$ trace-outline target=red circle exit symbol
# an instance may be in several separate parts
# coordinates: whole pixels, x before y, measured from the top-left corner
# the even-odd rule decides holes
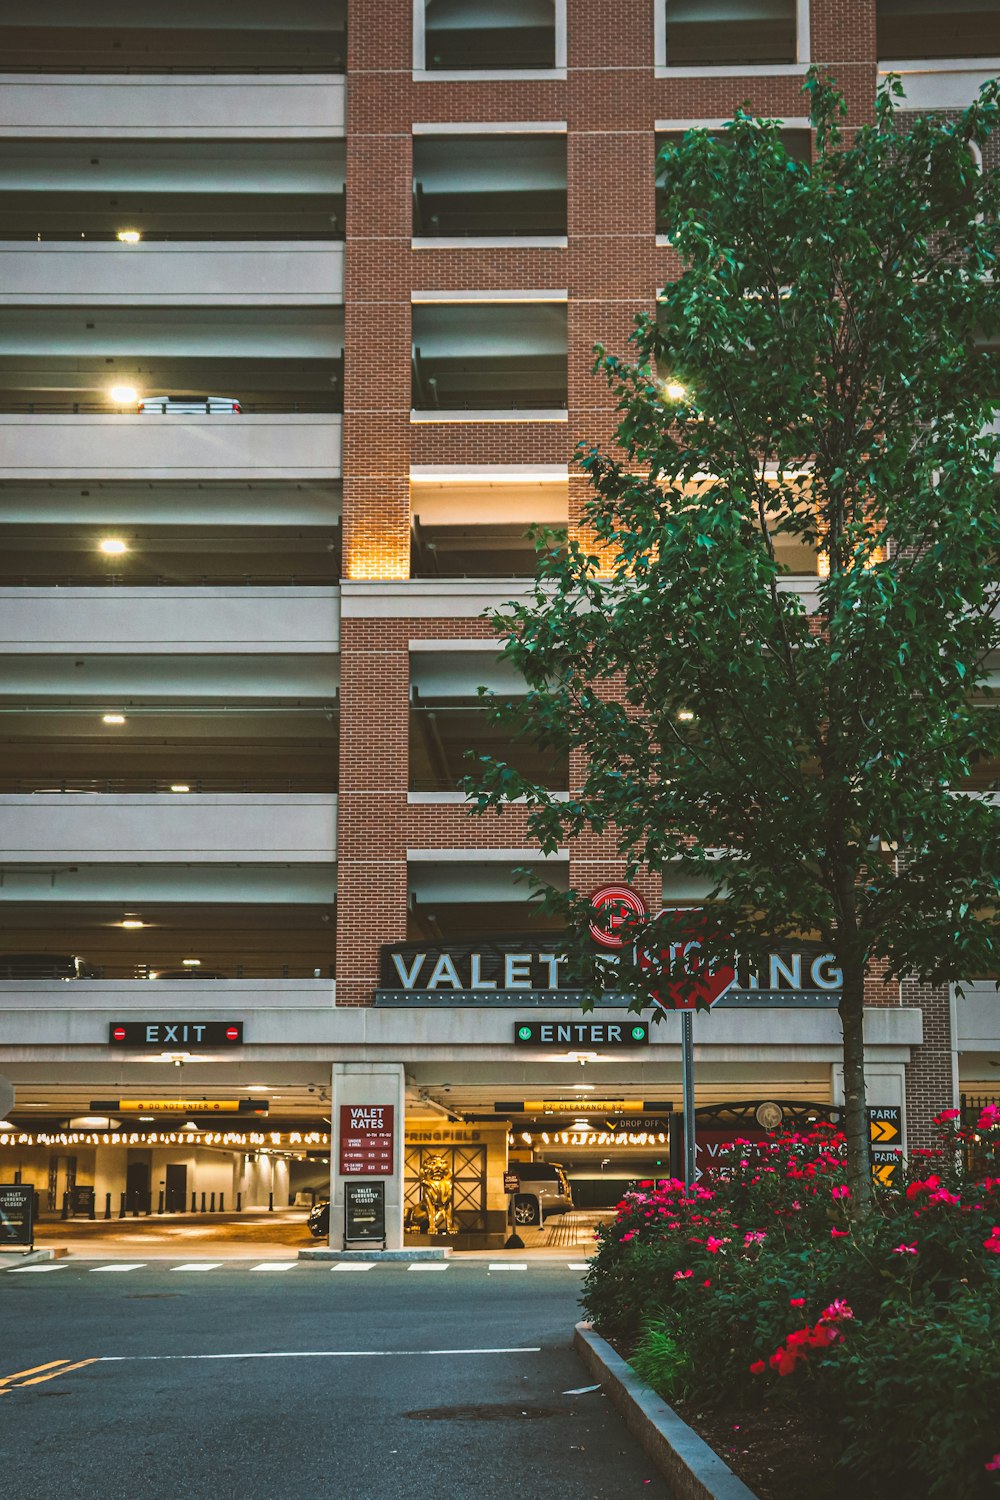
[[[113,1028],[112,1036],[115,1041],[124,1041],[126,1037],[126,1030],[124,1026],[118,1025]]]
[[[227,1026],[225,1034],[227,1039],[231,1041],[236,1041],[239,1037],[239,1028],[235,1026]]]
[[[623,884],[610,884],[595,891],[590,898],[592,909],[601,916],[601,920],[592,922],[590,926],[591,935],[598,944],[610,948],[622,948],[624,939],[620,934],[622,925],[631,919],[645,917],[647,913],[647,908],[641,896],[631,888]]]

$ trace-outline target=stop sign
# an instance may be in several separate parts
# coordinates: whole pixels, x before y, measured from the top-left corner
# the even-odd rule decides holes
[[[705,956],[703,944],[707,938],[715,935],[703,909],[676,908],[661,910],[657,915],[683,918],[673,942],[657,956],[640,950],[639,965],[650,973],[650,996],[665,1010],[691,1010],[712,1006],[727,993],[737,979],[734,966],[710,962]],[[675,973],[678,964],[683,966],[683,977],[670,977],[671,971]]]

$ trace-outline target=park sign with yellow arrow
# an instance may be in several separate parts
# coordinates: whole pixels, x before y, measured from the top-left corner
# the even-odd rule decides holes
[[[873,1178],[878,1183],[885,1186],[891,1186],[901,1162],[902,1142],[902,1106],[868,1107],[869,1133],[869,1152]]]

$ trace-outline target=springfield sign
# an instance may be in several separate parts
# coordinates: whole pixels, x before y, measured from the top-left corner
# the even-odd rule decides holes
[[[524,1004],[526,1000],[541,1004],[576,1003],[581,991],[568,979],[568,965],[555,940],[539,939],[538,934],[444,943],[405,943],[384,946],[381,951],[381,974],[376,999],[379,1004]],[[745,963],[737,966],[737,981],[719,1005],[837,1005],[843,977],[831,954],[823,952],[819,944],[776,945],[764,964],[753,970]],[[605,1003],[621,1005],[621,997],[609,992]]]

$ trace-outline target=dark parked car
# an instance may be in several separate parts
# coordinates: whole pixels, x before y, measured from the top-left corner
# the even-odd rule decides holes
[[[90,977],[91,969],[84,959],[78,956],[47,953],[17,953],[13,954],[0,954],[0,979],[28,980],[33,979],[72,979]]]
[[[329,1233],[329,1223],[330,1205],[328,1200],[323,1200],[316,1203],[308,1216],[307,1225],[310,1232],[315,1238],[327,1238]]]
[[[199,967],[187,967],[176,970],[165,970],[157,971],[155,977],[161,979],[221,979],[226,977],[223,972]]]

